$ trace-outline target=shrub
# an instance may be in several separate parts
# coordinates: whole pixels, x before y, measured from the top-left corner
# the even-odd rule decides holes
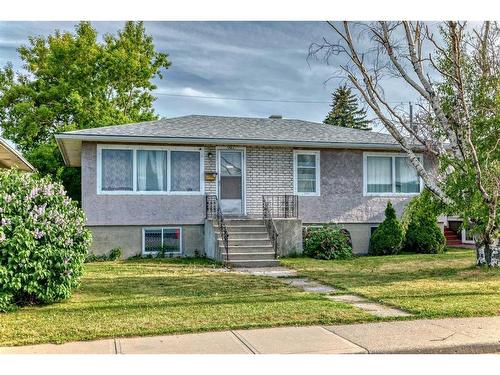
[[[350,239],[343,231],[343,230],[336,227],[328,226],[324,226],[318,229],[310,229],[306,231],[304,238],[304,255],[317,259],[346,259],[352,257],[352,247],[350,244]]]
[[[369,252],[370,255],[384,255],[397,254],[401,250],[403,239],[403,230],[401,225],[397,219],[396,214],[391,202],[389,201],[385,210],[385,219],[376,229],[370,239]]]
[[[433,200],[431,193],[425,190],[423,193],[413,199],[407,206],[403,215],[403,221],[406,231],[404,245],[404,250],[419,253],[442,253],[445,249],[445,238],[443,233],[437,222],[437,218],[440,212],[440,208]]]
[[[407,229],[405,240],[404,250],[420,253],[440,253],[444,252],[445,246],[445,237],[435,218],[428,215],[416,214],[411,220]]]
[[[115,248],[111,250],[106,254],[101,255],[89,254],[88,254],[85,260],[85,263],[97,262],[112,261],[118,260],[121,256],[122,252],[121,248]]]
[[[84,213],[67,195],[61,184],[51,182],[49,178],[42,178],[35,174],[27,174],[12,170],[1,170],[0,175],[0,311],[6,311],[14,305],[39,304],[46,304],[55,302],[69,297],[72,289],[77,286],[83,269],[83,263],[91,242],[91,234],[84,226]]]

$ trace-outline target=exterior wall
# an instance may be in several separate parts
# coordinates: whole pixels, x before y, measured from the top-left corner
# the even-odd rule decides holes
[[[287,256],[293,253],[301,254],[303,251],[302,224],[302,221],[299,219],[274,219],[275,224],[278,232],[278,239],[280,252],[279,256]]]
[[[142,195],[138,194],[122,195],[97,195],[96,154],[96,144],[84,142],[82,146],[82,207],[87,217],[87,225],[91,226],[108,225],[170,225],[193,224],[203,224],[205,216],[205,195]]]
[[[121,248],[122,252],[122,259],[142,254],[142,226],[89,226],[93,236],[93,240],[90,252],[97,255],[102,255],[107,253],[114,248]],[[182,256],[193,256],[198,252],[201,256],[204,252],[204,229],[203,225],[186,225],[182,227]]]
[[[87,217],[87,224],[94,233],[93,253],[101,254],[115,247],[122,247],[125,256],[135,255],[140,252],[142,244],[142,227],[176,225],[189,229],[183,230],[184,254],[193,255],[195,250],[204,251],[205,195],[98,195],[96,183],[96,143],[84,142],[82,146],[82,205]],[[363,196],[363,150],[335,150],[321,150],[320,163],[321,173],[320,196],[299,196],[299,218],[290,225],[276,221],[283,233],[279,241],[286,241],[281,245],[288,252],[302,250],[302,230],[292,228],[296,223],[311,224],[338,223],[350,231],[355,253],[367,253],[370,235],[370,227],[383,221],[386,204],[390,199],[399,216],[412,196],[399,196],[385,197]],[[246,148],[246,205],[247,215],[254,217],[262,217],[262,195],[271,194],[293,194],[293,149],[285,147],[250,147]],[[199,146],[204,148],[205,173],[216,173],[216,146]],[[205,194],[217,194],[216,181],[205,181]],[[433,167],[429,160],[424,158],[424,163],[428,169]]]
[[[381,223],[384,219],[384,211],[388,201],[391,201],[399,217],[407,203],[411,200],[412,196],[391,196],[387,197],[363,196],[363,150],[321,150],[320,160],[321,178],[321,196],[299,196],[299,215],[304,223],[327,223],[331,222],[344,223]],[[424,158],[424,164],[427,168],[432,167],[428,160]]]
[[[262,195],[283,194],[293,194],[293,153],[292,148],[260,147],[246,147],[246,207],[248,216],[262,217]]]

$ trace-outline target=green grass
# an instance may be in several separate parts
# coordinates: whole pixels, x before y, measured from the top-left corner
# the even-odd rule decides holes
[[[166,259],[162,260],[134,260],[115,262],[89,263],[80,287],[69,300],[48,306],[22,308],[10,313],[0,314],[0,346],[97,339],[107,337],[148,335],[270,326],[345,323],[374,319],[361,311],[346,304],[329,301],[323,296],[307,293],[286,285],[275,279],[215,271],[218,266],[205,260]]]
[[[453,249],[444,254],[437,255],[423,254],[406,254],[394,256],[368,257],[358,257],[351,260],[339,261],[325,261],[306,258],[290,258],[281,260],[283,264],[295,268],[300,274],[340,288],[347,293],[355,293],[374,300],[402,308],[420,317],[459,317],[500,315],[500,269],[482,269],[475,267],[475,252],[469,249]]]

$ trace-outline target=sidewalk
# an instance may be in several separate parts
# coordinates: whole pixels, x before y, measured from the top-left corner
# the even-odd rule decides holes
[[[401,321],[331,326],[283,327],[263,329],[241,330],[192,334],[146,337],[122,338],[83,342],[73,342],[60,345],[48,344],[18,347],[0,347],[0,354],[13,354],[17,353],[32,354],[193,354],[329,354],[354,353],[500,353],[500,317],[485,317],[481,318],[456,318],[448,319]]]

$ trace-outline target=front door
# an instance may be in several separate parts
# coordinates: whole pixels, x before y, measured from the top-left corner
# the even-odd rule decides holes
[[[243,151],[239,150],[219,150],[219,198],[221,209],[224,214],[235,215],[239,215],[243,214],[243,190],[244,192],[243,179],[244,166],[243,159]]]

